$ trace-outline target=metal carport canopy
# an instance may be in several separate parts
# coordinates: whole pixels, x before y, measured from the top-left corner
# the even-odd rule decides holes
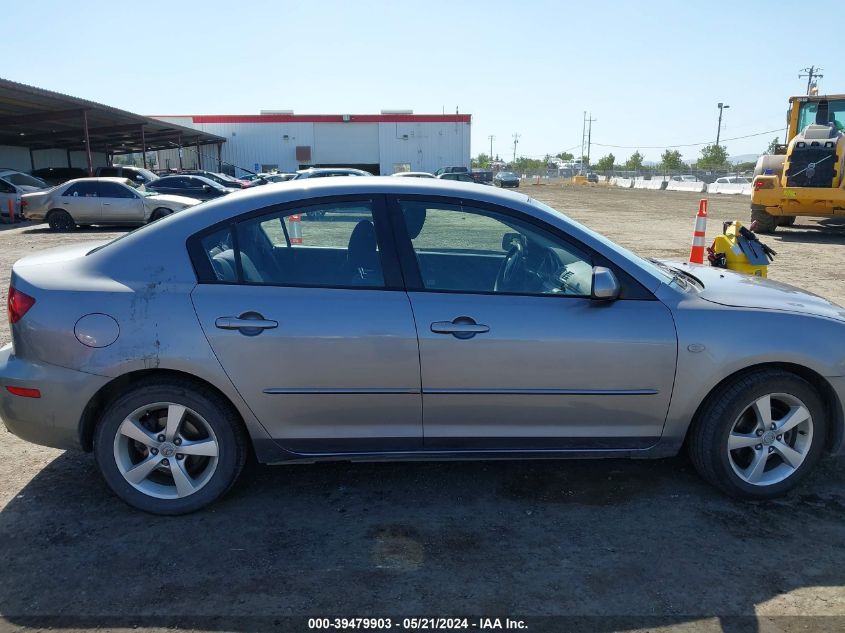
[[[212,144],[222,144],[227,139],[216,135],[154,119],[94,102],[0,78],[0,144],[27,148],[31,150],[52,149],[64,149],[70,151],[86,151],[90,173],[91,167],[91,151],[115,155]]]

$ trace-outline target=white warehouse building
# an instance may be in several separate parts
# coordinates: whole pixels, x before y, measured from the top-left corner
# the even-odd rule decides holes
[[[470,138],[471,116],[466,114],[414,114],[410,111],[384,111],[376,115],[297,115],[289,111],[263,111],[257,115],[194,115],[150,117],[166,122],[215,134],[226,139],[225,143],[195,147],[191,146],[157,152],[158,169],[193,169],[200,168],[240,175],[246,170],[257,172],[290,172],[310,167],[352,167],[365,170],[376,175],[387,175],[400,171],[418,171],[433,172],[441,167],[456,165],[470,167]]]

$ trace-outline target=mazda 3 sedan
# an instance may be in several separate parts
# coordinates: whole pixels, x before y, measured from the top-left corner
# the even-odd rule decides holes
[[[674,455],[686,444],[700,475],[731,496],[760,499],[781,495],[807,477],[824,453],[842,452],[845,385],[845,310],[793,287],[716,268],[644,260],[545,205],[513,192],[435,180],[373,177],[309,179],[259,187],[183,210],[95,248],[88,243],[30,255],[13,265],[8,305],[13,343],[0,350],[0,415],[9,430],[25,440],[53,447],[93,451],[105,481],[119,497],[136,508],[160,514],[185,514],[215,501],[233,485],[250,451],[263,463],[400,459],[598,457],[656,458]],[[308,213],[322,213],[324,222],[301,222]],[[761,332],[791,332],[789,337],[762,336]]]

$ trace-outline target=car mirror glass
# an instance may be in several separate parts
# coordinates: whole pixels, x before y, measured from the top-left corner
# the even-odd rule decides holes
[[[621,287],[616,277],[611,270],[605,267],[598,266],[594,266],[592,274],[592,283],[591,298],[595,300],[608,301],[612,301],[618,298],[621,291]]]

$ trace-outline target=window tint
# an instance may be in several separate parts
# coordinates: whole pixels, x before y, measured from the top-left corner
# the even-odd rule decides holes
[[[211,264],[216,280],[224,282],[237,282],[238,278],[236,262],[233,249],[233,243],[230,228],[228,227],[204,237],[201,241],[202,252],[207,256]]]
[[[589,255],[553,234],[534,225],[506,215],[467,206],[401,200],[400,204],[425,289],[467,292],[495,292],[538,295],[590,296],[592,281],[592,264]]]
[[[325,287],[384,287],[384,280],[371,202],[361,201],[308,206],[265,215],[238,223],[236,228],[243,282],[254,284],[287,285]],[[219,281],[232,281],[230,267],[237,272],[233,244],[222,232],[202,239],[202,250],[210,258],[215,275]]]
[[[16,189],[10,184],[4,180],[0,179],[0,193],[5,193],[7,194],[12,193],[16,193]]]
[[[199,179],[193,178],[184,178],[185,184],[183,185],[185,188],[197,190],[202,188],[205,183]]]
[[[99,182],[99,193],[100,197],[109,198],[113,198],[132,199],[137,197],[130,189],[117,183],[111,182]]]
[[[98,197],[98,183],[95,181],[84,181],[73,184],[64,191],[63,196],[80,197]]]
[[[169,177],[159,181],[151,183],[151,186],[157,187],[168,188],[186,188],[186,178],[178,177]]]

